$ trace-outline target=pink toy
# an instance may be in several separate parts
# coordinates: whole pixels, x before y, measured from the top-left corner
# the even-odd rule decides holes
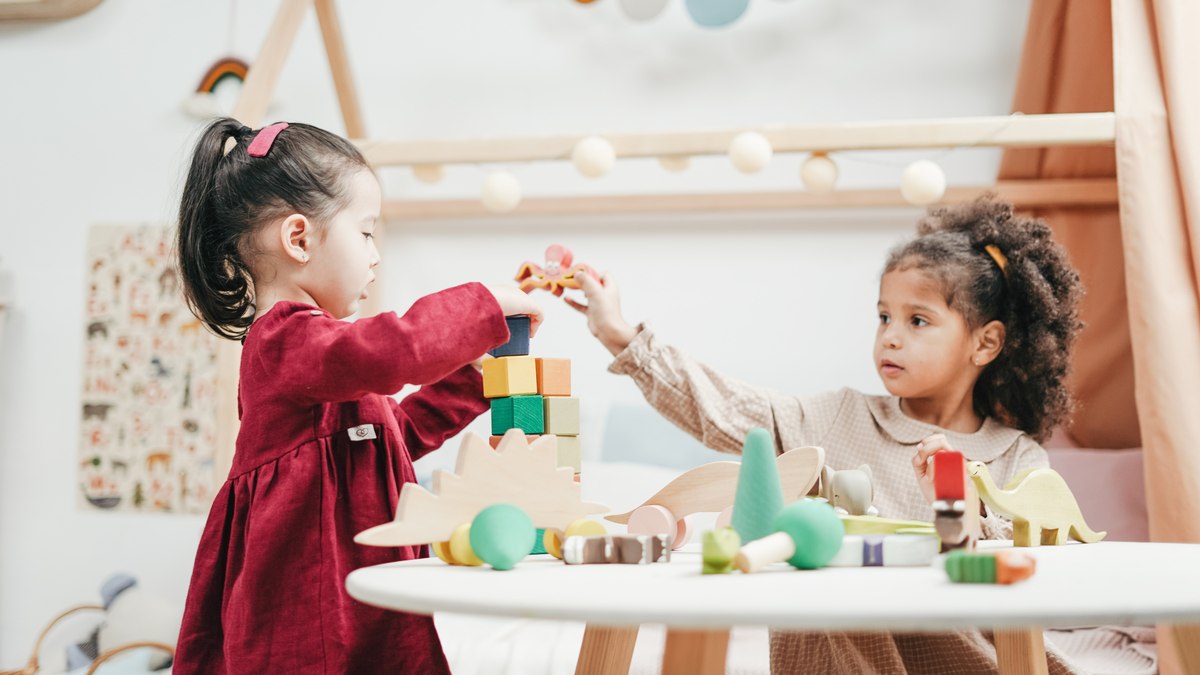
[[[566,288],[579,289],[578,275],[585,273],[598,280],[599,276],[591,266],[581,263],[573,265],[573,253],[563,245],[555,244],[548,247],[545,253],[545,268],[527,260],[520,267],[515,278],[524,292],[528,293],[537,288],[543,288],[560,297]]]

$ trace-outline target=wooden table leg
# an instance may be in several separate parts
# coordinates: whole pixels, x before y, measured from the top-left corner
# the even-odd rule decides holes
[[[668,629],[663,660],[662,675],[719,675],[725,673],[727,650],[730,634],[729,629],[705,631]]]
[[[1180,665],[1185,673],[1200,673],[1200,625],[1177,625],[1172,628]]]
[[[1039,628],[1033,629],[1003,630],[994,630],[994,643],[996,648],[999,672],[1003,675],[1048,675],[1048,666],[1045,652],[1043,631]]]
[[[638,627],[612,627],[587,625],[585,631],[576,668],[576,675],[627,675],[638,633]]]

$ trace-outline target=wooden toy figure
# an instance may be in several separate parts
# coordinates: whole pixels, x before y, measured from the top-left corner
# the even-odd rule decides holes
[[[873,478],[869,465],[863,464],[856,469],[838,471],[826,466],[821,471],[820,496],[833,506],[839,514],[879,516],[878,509],[872,505],[873,497]]]
[[[684,516],[694,513],[720,512],[717,522],[718,529],[731,523],[741,463],[730,461],[717,461],[695,467],[676,478],[632,511],[604,517],[609,521],[629,525],[631,533],[656,533],[672,535],[673,549],[678,549],[691,536]],[[778,456],[775,460],[783,493],[783,503],[794,501],[806,495],[816,482],[824,463],[824,450],[814,445],[790,450]]]
[[[735,557],[741,545],[741,540],[736,530],[732,527],[724,527],[705,532],[703,536],[702,553],[702,574],[724,574],[733,571]]]
[[[735,566],[744,573],[754,572],[771,563],[785,561],[799,569],[815,569],[825,565],[836,556],[843,544],[844,529],[833,508],[826,503],[810,499],[802,499],[784,508],[777,517],[774,524],[775,533],[744,545],[735,559]]]
[[[600,536],[569,536],[563,543],[563,559],[566,564],[589,564],[606,563],[629,564],[647,564],[657,562],[670,562],[670,550],[668,537],[661,535],[604,535]]]
[[[1013,520],[1013,538],[1015,546],[1060,545],[1067,543],[1068,537],[1084,543],[1094,543],[1103,539],[1107,532],[1095,532],[1086,524],[1076,501],[1066,483],[1058,473],[1048,468],[1031,469],[1017,475],[1002,490],[995,485],[985,464],[971,461],[968,465],[968,471],[982,499],[994,512]]]
[[[950,450],[943,450],[933,455],[933,478],[935,499],[932,505],[935,515],[935,526],[942,543],[942,550],[947,551],[960,548],[973,549],[978,538],[978,506],[975,502],[975,514],[969,513],[967,495],[965,460],[961,452]]]
[[[486,440],[469,433],[464,436],[454,474],[440,470],[434,472],[431,493],[416,483],[405,483],[401,490],[394,521],[357,533],[354,542],[365,545],[392,547],[451,542],[450,546],[434,546],[435,554],[463,564],[474,563],[475,557],[499,570],[514,562],[507,544],[528,554],[532,548],[535,528],[566,530],[573,523],[590,515],[608,512],[607,506],[583,501],[572,467],[557,467],[556,437],[543,436],[530,443],[518,428],[506,432],[494,452]],[[485,532],[518,532],[501,542],[493,536],[479,551]],[[490,515],[483,519],[485,527],[464,529],[461,525],[474,522],[486,510]],[[525,518],[531,523],[526,533]]]
[[[1000,551],[993,553],[970,553],[959,550],[947,554],[945,561],[945,569],[951,581],[958,583],[982,583],[1011,584],[1029,578],[1036,570],[1036,560],[1027,553],[1012,551]]]
[[[588,265],[581,263],[573,265],[573,253],[563,245],[555,244],[548,247],[545,253],[545,268],[527,260],[521,265],[515,277],[521,289],[527,293],[539,288],[545,289],[560,297],[566,288],[579,289],[580,285],[576,277],[580,274],[589,274],[598,279],[599,275]]]

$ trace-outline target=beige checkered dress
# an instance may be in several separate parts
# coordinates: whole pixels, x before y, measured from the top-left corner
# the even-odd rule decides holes
[[[934,513],[920,491],[911,466],[916,444],[933,433],[941,433],[968,459],[986,462],[999,485],[1025,468],[1049,466],[1046,451],[1024,433],[987,419],[980,430],[971,434],[951,432],[904,416],[895,397],[868,396],[850,389],[804,398],[798,398],[724,377],[672,347],[658,343],[652,331],[644,328],[610,366],[610,372],[631,376],[654,409],[712,449],[739,454],[748,430],[758,426],[773,432],[778,452],[805,445],[825,447],[827,464],[836,469],[854,468],[865,463],[871,467],[875,486],[874,504],[884,517],[931,521]],[[771,631],[772,673],[996,673],[996,651],[989,637],[977,631],[936,634],[855,633]],[[1011,522],[990,513],[982,521],[985,538],[1011,538]],[[1051,673],[1075,673],[1048,643]]]

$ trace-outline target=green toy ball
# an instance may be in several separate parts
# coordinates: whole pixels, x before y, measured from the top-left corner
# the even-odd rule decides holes
[[[476,556],[497,570],[509,570],[530,553],[533,547],[536,534],[531,518],[519,507],[509,504],[496,504],[483,509],[473,520],[470,528],[469,541]]]
[[[824,502],[808,499],[802,499],[784,508],[775,519],[774,526],[776,531],[787,533],[796,544],[794,553],[788,560],[789,564],[798,569],[817,569],[827,564],[839,551],[843,543],[844,527],[832,506]]]

